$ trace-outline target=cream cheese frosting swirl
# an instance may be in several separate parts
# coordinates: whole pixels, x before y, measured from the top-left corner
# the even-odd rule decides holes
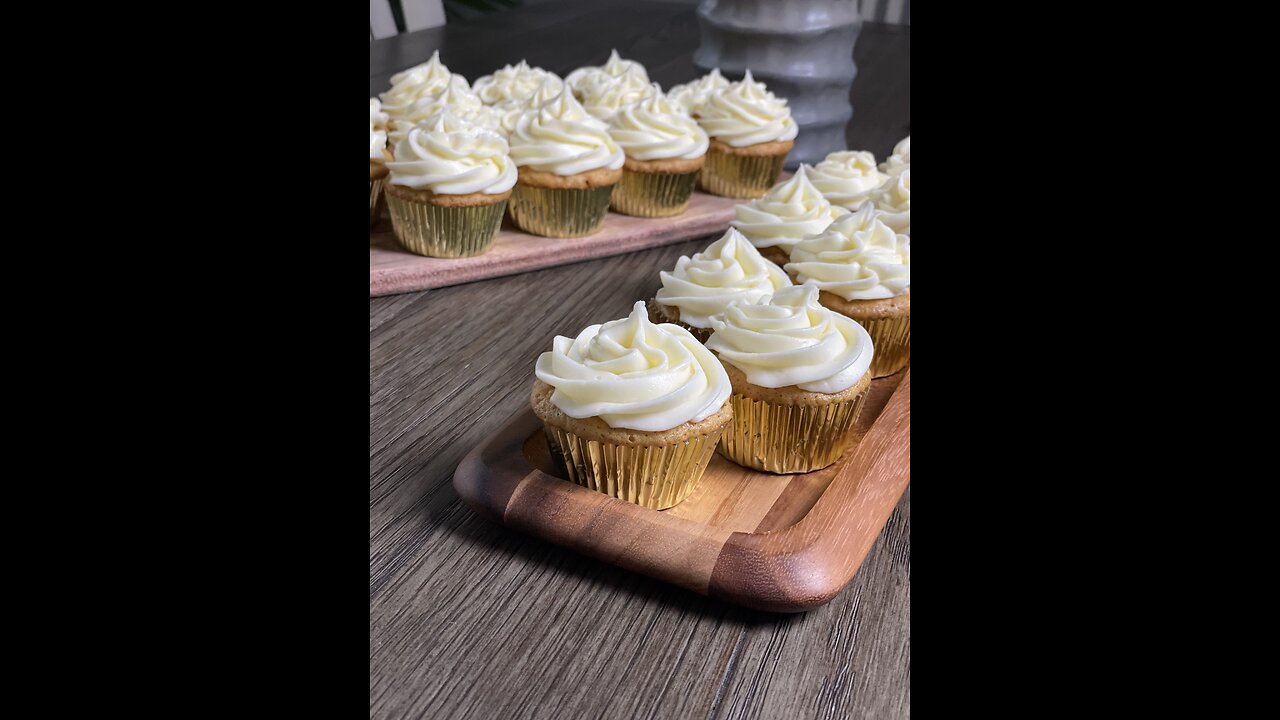
[[[554,93],[558,93],[564,82],[555,74],[538,67],[530,67],[524,59],[517,66],[508,65],[490,75],[477,78],[472,85],[472,89],[486,105],[496,105],[513,101],[524,102],[534,94],[544,83],[550,84]]]
[[[910,292],[910,239],[908,235],[895,233],[883,220],[882,214],[869,203],[856,212],[846,215],[832,223],[826,231],[797,243],[791,250],[791,261],[784,266],[787,271],[795,273],[799,283],[812,283],[819,288],[848,300],[865,300],[890,298]]]
[[[460,120],[471,122],[477,129],[495,130],[501,125],[500,118],[483,104],[475,93],[470,90],[464,78],[455,75],[444,87],[435,93],[415,100],[397,119],[397,129],[390,133],[391,140],[397,143],[404,137],[410,127],[428,120],[447,108]]]
[[[370,160],[385,160],[383,149],[387,144],[387,133],[386,128],[387,114],[381,111],[378,99],[370,98],[370,123],[371,127],[370,148]]]
[[[907,136],[896,145],[892,155],[880,166],[880,170],[890,175],[897,175],[910,166],[910,136]]]
[[[606,131],[599,120],[591,117],[574,98],[566,86],[557,97],[536,110],[522,114],[510,136],[510,152],[517,165],[565,176],[606,168],[613,170],[621,168],[625,161],[624,153]]]
[[[653,432],[669,430],[688,422],[698,422],[718,411],[732,393],[729,379],[721,363],[688,331],[676,325],[650,323],[644,302],[636,302],[629,317],[585,328],[575,339],[557,335],[551,351],[540,354],[535,371],[537,378],[556,389],[549,400],[565,414],[578,419],[598,417],[611,427]]]
[[[590,87],[585,93],[582,101],[584,108],[589,114],[606,121],[614,115],[622,107],[641,100],[660,90],[656,84],[650,84],[642,68],[634,66],[622,74]]]
[[[872,196],[875,206],[882,214],[882,221],[898,233],[910,235],[910,168],[908,164],[897,176],[893,177]]]
[[[711,93],[699,112],[699,122],[711,137],[734,147],[741,147],[769,142],[794,140],[798,133],[798,128],[785,101],[768,92],[765,85],[755,81],[748,69],[743,80]]]
[[[819,302],[819,289],[813,285],[790,286],[755,303],[732,302],[723,315],[712,318],[714,330],[706,346],[715,351],[723,361],[742,371],[751,384],[768,388],[795,386],[802,390],[832,394],[851,388],[870,368],[874,352],[871,338],[863,327],[851,319],[823,307]]]
[[[808,174],[814,186],[833,204],[849,210],[856,210],[888,178],[877,170],[873,153],[862,151],[841,151],[831,153],[821,162],[809,168]]]
[[[370,118],[371,126],[375,129],[385,131],[389,118],[388,114],[382,110],[380,101],[376,98],[369,98],[370,108]]]
[[[646,86],[649,82],[647,72],[643,66],[638,62],[621,59],[615,48],[611,53],[607,62],[602,66],[582,67],[570,73],[564,80],[576,97],[583,100],[595,93],[597,87],[630,71],[636,74]]]
[[[512,100],[493,106],[494,110],[499,114],[504,131],[509,134],[513,132],[521,116],[526,112],[535,111],[543,105],[556,99],[564,89],[564,84],[546,80],[529,97],[523,100]],[[593,116],[585,115],[583,121],[605,130],[605,124]]]
[[[709,73],[698,79],[690,82],[672,87],[667,94],[675,102],[679,104],[692,115],[697,115],[711,93],[729,86],[729,81],[720,74],[718,68],[714,68]]]
[[[437,194],[455,195],[476,193],[500,194],[512,189],[517,179],[516,165],[509,156],[507,142],[499,135],[487,131],[453,132],[416,127],[409,130],[405,138],[395,147],[395,160],[386,164],[391,173],[390,180],[393,184],[418,189],[425,189]],[[448,126],[451,122],[443,116],[437,119],[437,126]]]
[[[610,119],[608,132],[628,157],[643,161],[662,159],[695,159],[706,154],[709,143],[706,133],[685,111],[662,94],[658,85],[653,83],[649,97],[621,109]]]
[[[747,204],[735,206],[735,219],[730,224],[744,234],[756,248],[777,247],[787,251],[806,236],[821,232],[835,219],[848,212],[828,202],[809,179],[807,167],[802,165],[793,177],[776,185],[763,196]]]
[[[427,62],[421,64],[397,73],[390,78],[391,88],[380,95],[384,108],[393,118],[397,117],[419,98],[437,93],[447,85],[453,75],[439,60],[439,54],[437,50]]]
[[[791,284],[790,279],[780,267],[766,259],[735,229],[731,228],[721,238],[693,257],[681,256],[672,272],[660,271],[662,285],[654,298],[664,305],[678,308],[680,321],[690,326],[705,329],[711,327],[711,316],[722,313],[729,303],[738,300],[753,302]]]

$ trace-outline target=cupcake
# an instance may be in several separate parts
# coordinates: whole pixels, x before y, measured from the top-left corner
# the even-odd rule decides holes
[[[798,133],[798,128],[785,101],[768,92],[763,84],[756,82],[748,69],[743,80],[711,93],[699,111],[698,121],[710,137],[710,147],[706,164],[700,175],[700,186],[709,192],[726,197],[760,197],[774,184]]]
[[[733,421],[721,438],[718,452],[742,466],[774,473],[805,473],[834,464],[851,440],[872,379],[873,343],[866,330],[855,321],[824,308],[818,301],[819,290],[812,285],[790,286],[756,303],[732,301],[723,315],[712,317],[714,331],[707,343],[724,365],[732,386]]]
[[[605,84],[629,71],[637,75],[638,79],[646,86],[649,82],[647,71],[640,63],[621,59],[616,50],[611,51],[608,61],[602,66],[583,67],[571,72],[564,81],[576,98],[581,101],[594,94],[599,86]]]
[[[395,147],[395,161],[388,163],[390,176],[386,191],[395,234],[401,245],[414,254],[435,257],[463,257],[481,254],[489,249],[500,227],[503,213],[517,178],[516,166],[509,156],[506,140],[492,132],[480,130],[449,130],[460,125],[446,110],[431,123],[413,127]]]
[[[832,223],[824,232],[801,241],[791,248],[791,262],[783,266],[796,282],[813,284],[821,290],[820,301],[824,306],[855,320],[865,327],[875,344],[876,356],[871,370],[874,377],[889,376],[907,365],[910,355],[910,239],[908,235],[895,233],[884,221],[883,216],[870,202],[858,211],[844,216]]]
[[[383,184],[389,172],[384,163],[392,158],[387,146],[387,131],[388,115],[381,110],[379,99],[370,98],[371,137],[370,142],[370,226],[374,224],[380,215],[383,202]]]
[[[910,136],[907,136],[896,145],[892,154],[885,162],[880,165],[880,169],[883,173],[895,176],[901,174],[902,171],[909,168],[910,164]]]
[[[735,207],[735,219],[729,224],[737,229],[768,259],[780,265],[787,264],[791,247],[806,236],[821,233],[833,220],[848,212],[830,204],[809,180],[807,166],[802,165],[794,176],[772,188],[763,197]]]
[[[521,116],[510,138],[510,154],[518,167],[519,179],[509,205],[511,217],[517,226],[529,233],[550,237],[573,237],[591,234],[599,229],[607,213],[612,188],[622,177],[625,158],[622,151],[598,121],[587,113],[569,91],[567,85],[555,99]]]
[[[553,73],[537,67],[530,67],[525,60],[514,66],[508,65],[490,75],[477,78],[472,85],[472,89],[486,105],[495,106],[511,102],[525,102],[545,83],[551,84],[553,95],[558,94],[564,82]]]
[[[389,137],[393,145],[403,139],[411,127],[429,120],[447,108],[457,120],[461,120],[472,128],[500,132],[501,120],[497,113],[483,104],[478,96],[467,85],[465,78],[456,75],[451,77],[447,84],[436,92],[417,99],[397,117],[397,127],[389,133]]]
[[[893,176],[870,197],[871,201],[881,213],[881,219],[896,232],[910,235],[910,168],[908,164],[898,175]]]
[[[649,82],[643,68],[635,65],[620,75],[603,79],[597,84],[588,86],[581,101],[585,109],[590,115],[606,122],[623,107],[639,101],[661,91],[657,85]]]
[[[649,97],[621,109],[610,119],[608,132],[625,154],[624,171],[621,181],[614,187],[610,206],[618,212],[643,217],[667,217],[684,212],[694,188],[698,171],[704,163],[709,142],[705,133],[692,118],[662,94],[658,86],[653,84]]]
[[[530,400],[534,411],[544,424],[551,455],[562,462],[570,481],[616,498],[657,510],[672,507],[688,496],[701,477],[731,416],[729,406],[730,384],[723,365],[683,327],[649,322],[643,302],[636,302],[629,317],[588,327],[575,338],[556,336],[551,352],[543,352],[536,363],[536,380]]]
[[[384,110],[389,114],[392,119],[396,119],[411,106],[413,102],[423,97],[433,95],[445,87],[453,75],[439,60],[438,51],[426,62],[395,74],[390,79],[392,87],[380,95]]]
[[[812,183],[831,204],[851,211],[856,210],[889,178],[877,170],[874,155],[863,151],[842,151],[829,154],[823,161],[809,169],[808,174]]]
[[[720,74],[719,69],[712,69],[708,74],[694,81],[672,87],[667,93],[670,99],[680,105],[693,117],[697,117],[702,106],[707,100],[711,93],[726,87],[731,83]]]
[[[724,312],[729,303],[737,301],[751,303],[793,284],[782,268],[766,259],[735,229],[729,228],[721,238],[693,257],[681,256],[672,272],[660,271],[661,287],[650,302],[651,317],[656,322],[675,323],[685,328],[704,343],[712,329],[711,317]]]

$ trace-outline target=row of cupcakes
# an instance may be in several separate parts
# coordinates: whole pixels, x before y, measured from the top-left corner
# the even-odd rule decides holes
[[[371,225],[385,194],[398,240],[414,253],[444,258],[479,254],[490,247],[506,207],[515,223],[529,233],[554,237],[581,236],[598,230],[608,209],[646,217],[665,217],[685,211],[696,181],[714,194],[756,197],[774,182],[797,133],[787,105],[749,75],[735,84],[714,73],[665,95],[638,63],[621,60],[615,52],[605,66],[579,69],[562,81],[552,73],[520,63],[477,80],[473,88],[433,57],[428,62],[392,77],[392,89],[371,101]],[[515,182],[508,182],[512,165],[516,168]]]

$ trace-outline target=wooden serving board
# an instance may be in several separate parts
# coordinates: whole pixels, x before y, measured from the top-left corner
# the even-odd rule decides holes
[[[716,453],[694,492],[679,505],[664,511],[651,510],[584,488],[563,479],[547,448],[541,424],[530,408],[519,414],[491,440],[468,453],[455,472],[454,485],[461,498],[477,512],[516,529],[619,566],[714,597],[770,612],[803,612],[828,602],[852,579],[910,481],[910,369],[874,382],[859,420],[857,433],[840,462],[809,474],[776,475],[743,468]]]
[[[700,236],[723,233],[734,216],[734,207],[750,199],[720,197],[695,191],[686,212],[672,218],[640,218],[609,212],[600,231],[589,236],[577,238],[547,238],[523,233],[506,217],[492,249],[483,255],[469,258],[443,259],[418,256],[403,250],[395,239],[386,211],[370,232],[370,297],[382,296],[453,285],[630,252],[674,243]],[[779,183],[792,173],[782,172]]]

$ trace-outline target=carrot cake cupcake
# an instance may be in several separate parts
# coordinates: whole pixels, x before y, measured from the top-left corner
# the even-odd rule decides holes
[[[370,226],[377,222],[383,203],[383,185],[388,172],[384,162],[391,159],[391,154],[387,146],[387,131],[388,115],[380,109],[380,101],[370,97],[370,121],[371,125],[370,148]]]
[[[700,186],[709,192],[726,197],[760,197],[774,184],[798,133],[798,128],[785,101],[768,92],[765,85],[755,81],[748,69],[743,80],[711,93],[699,111],[698,121],[710,137],[710,148],[707,162],[700,176]]]
[[[613,187],[622,177],[625,157],[623,152],[595,118],[587,114],[570,92],[567,85],[554,100],[521,116],[510,136],[510,154],[518,167],[519,178],[509,206],[512,220],[525,232],[550,237],[576,237],[596,232],[606,216]]]
[[[873,342],[861,325],[820,305],[815,285],[789,286],[754,303],[733,301],[722,315],[711,317],[714,331],[707,343],[724,365],[732,387],[733,421],[721,438],[719,452],[739,465],[773,473],[802,473],[826,467],[839,458],[852,436],[872,378]]]
[[[761,198],[735,207],[735,218],[730,224],[741,232],[768,259],[780,265],[787,264],[791,247],[805,237],[822,231],[835,219],[848,212],[829,203],[810,180],[808,166],[802,165],[793,177],[775,186]]]
[[[627,318],[587,327],[574,338],[556,336],[551,350],[538,357],[530,405],[543,423],[552,455],[564,464],[569,481],[623,500],[657,510],[674,506],[688,496],[700,479],[731,416],[729,407],[730,383],[722,364],[687,331],[676,325],[651,323],[643,302],[636,302]]]
[[[868,202],[859,210],[834,221],[824,232],[797,243],[791,250],[791,262],[784,266],[796,283],[810,283],[822,290],[819,299],[823,305],[855,320],[865,327],[876,347],[876,358],[871,370],[874,377],[889,376],[907,365],[910,355],[910,237],[893,231],[884,221],[884,215]]]
[[[461,257],[481,254],[489,249],[498,231],[506,204],[518,176],[504,137],[488,131],[452,131],[461,124],[445,110],[431,127],[414,126],[395,148],[395,160],[387,164],[391,175],[386,190],[395,234],[402,246],[416,254],[435,257]]]
[[[842,151],[829,154],[823,161],[810,168],[808,174],[813,184],[831,204],[851,211],[856,210],[889,178],[877,170],[874,154],[863,151]]]
[[[695,185],[698,171],[703,166],[709,142],[706,134],[691,117],[661,93],[660,88],[654,83],[647,98],[622,108],[610,119],[608,132],[625,154],[623,179],[613,188],[611,207],[618,212],[643,217],[666,217],[682,213],[687,207]]]
[[[729,86],[729,81],[722,76],[717,68],[700,78],[691,82],[674,86],[667,92],[669,98],[683,107],[692,117],[697,117],[702,106],[713,92]]]
[[[673,271],[660,271],[661,287],[649,304],[653,321],[677,324],[687,329],[701,341],[705,341],[712,331],[712,316],[723,313],[728,304],[735,301],[754,302],[792,284],[782,268],[766,259],[735,229],[729,228],[722,237],[694,256],[680,256]]]

